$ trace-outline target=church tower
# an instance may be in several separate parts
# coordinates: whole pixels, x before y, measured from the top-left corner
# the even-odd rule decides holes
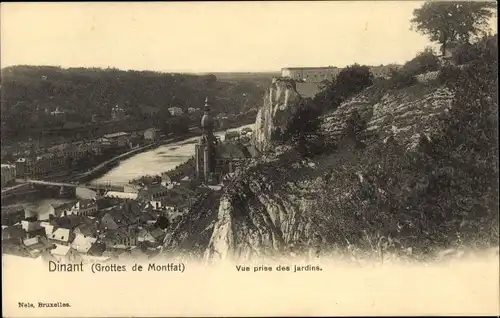
[[[215,137],[213,133],[214,125],[214,121],[210,113],[210,107],[207,96],[205,101],[204,112],[201,122],[202,136],[198,145],[196,145],[196,150],[195,154],[196,158],[196,171],[198,179],[202,179],[206,182],[212,181],[212,176],[215,171]]]

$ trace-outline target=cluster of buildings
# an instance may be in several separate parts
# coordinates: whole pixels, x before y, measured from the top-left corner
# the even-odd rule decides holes
[[[63,262],[68,261],[90,260],[102,261],[119,257],[124,257],[134,254],[134,258],[140,255],[147,257],[156,254],[163,242],[168,225],[179,215],[187,210],[194,199],[177,191],[170,191],[161,184],[154,183],[139,190],[134,199],[113,200],[103,197],[96,199],[84,199],[62,204],[50,205],[46,213],[33,216],[26,212],[21,206],[15,205],[2,207],[2,245],[5,251],[27,257],[43,257]]]
[[[99,157],[107,153],[113,154],[158,141],[163,134],[157,129],[151,128],[145,130],[142,134],[138,132],[119,132],[105,135],[99,138],[93,140],[59,144],[45,148],[32,149],[16,154],[17,159],[11,165],[2,165],[2,172],[6,171],[4,180],[4,173],[2,173],[2,187],[11,180],[16,178],[33,177],[45,177],[57,174],[71,172],[82,158],[90,158]]]
[[[29,215],[23,208],[15,205],[2,207],[2,244],[5,251],[31,257],[41,256],[62,262],[69,261],[90,260],[103,261],[111,258],[132,256],[136,258],[141,255],[147,257],[159,252],[169,225],[175,222],[177,217],[190,211],[199,199],[209,191],[211,185],[220,186],[229,180],[237,168],[247,160],[257,156],[258,152],[251,142],[252,130],[247,128],[238,133],[227,132],[224,142],[214,136],[214,120],[210,113],[210,105],[206,99],[204,109],[204,114],[201,121],[202,135],[195,149],[195,157],[173,171],[167,172],[158,178],[145,178],[149,180],[138,185],[129,184],[122,193],[109,191],[103,196],[50,206],[44,214]],[[44,169],[31,166],[28,160],[18,160],[13,168],[25,175],[44,173],[63,164],[65,157],[79,157],[90,148],[65,145],[46,153],[48,159],[41,158],[36,160],[49,160]],[[107,142],[122,144],[130,137],[127,133],[118,133],[101,137],[100,144]],[[155,140],[159,132],[152,129],[144,132],[143,139]],[[63,158],[58,160],[56,153]]]

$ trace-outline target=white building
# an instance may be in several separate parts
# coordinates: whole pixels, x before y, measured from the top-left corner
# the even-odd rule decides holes
[[[182,109],[178,107],[171,107],[167,109],[169,110],[169,111],[172,116],[179,116],[183,114],[184,113]]]
[[[13,165],[5,164],[1,164],[1,187],[3,187],[16,178],[16,167]]]
[[[283,68],[281,72],[281,76],[290,78],[296,80],[319,83],[325,80],[331,80],[339,74],[342,69],[337,67],[297,67]]]
[[[98,208],[97,203],[95,199],[82,199],[84,200],[79,200],[72,208],[68,213],[69,214],[73,214],[81,216],[91,216],[98,212]]]

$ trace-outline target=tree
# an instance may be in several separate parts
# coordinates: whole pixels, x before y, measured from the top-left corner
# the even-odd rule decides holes
[[[319,117],[321,113],[321,109],[315,105],[313,101],[309,99],[302,99],[299,103],[288,124],[282,137],[284,141],[292,141],[296,146],[298,151],[303,155],[314,154],[322,149],[323,136],[320,132],[320,125],[321,121]]]
[[[370,70],[369,66],[362,66],[357,64],[353,64],[343,69],[338,75],[336,79],[336,91],[342,98],[346,98],[350,96],[354,95],[360,92],[365,88],[373,84],[373,75]]]
[[[157,227],[161,229],[165,229],[169,226],[170,222],[169,222],[168,218],[162,215],[157,220],[155,224],[156,226]]]
[[[448,44],[457,41],[461,43],[469,43],[471,36],[479,36],[482,32],[486,32],[489,28],[488,26],[489,20],[494,14],[495,2],[478,2],[474,1],[460,2],[429,2],[425,3],[422,7],[414,10],[411,22],[414,29],[423,34],[429,36],[430,40],[441,44],[441,51],[444,54]]]

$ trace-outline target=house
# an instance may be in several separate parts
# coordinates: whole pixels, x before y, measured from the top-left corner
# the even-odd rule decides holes
[[[78,252],[71,247],[72,246],[56,244],[55,248],[50,250],[50,254],[58,261],[62,263],[66,263],[69,262],[74,263],[82,261],[82,260]]]
[[[52,218],[49,223],[53,226],[72,230],[73,231],[82,223],[83,223],[85,217],[74,214],[68,214],[68,215],[57,218]]]
[[[18,158],[14,163],[16,171],[16,175],[17,177],[22,178],[24,177],[26,173],[27,159],[25,158]]]
[[[103,136],[104,138],[109,140],[112,144],[113,145],[117,147],[123,147],[127,146],[130,133],[124,132],[119,132],[115,133],[109,134]]]
[[[4,225],[13,225],[18,223],[25,218],[25,211],[23,206],[19,205],[10,205],[8,206],[2,206],[1,211],[1,224]]]
[[[59,217],[67,215],[72,214],[72,209],[76,202],[72,201],[70,202],[58,204],[50,204],[48,210],[49,220],[51,216],[54,217]]]
[[[104,149],[111,148],[113,145],[112,141],[109,139],[103,137],[95,140],[96,144],[102,149]]]
[[[115,105],[111,110],[111,118],[114,120],[122,120],[126,117],[126,113],[124,109],[118,105]]]
[[[79,200],[72,208],[70,212],[71,214],[75,214],[79,216],[91,216],[97,213],[98,209],[97,203],[95,199],[93,198],[94,199],[89,199]]]
[[[26,235],[26,233],[21,226],[17,225],[15,226],[2,226],[2,245],[8,243],[14,243],[16,244],[22,242]]]
[[[172,107],[168,108],[169,113],[170,111],[171,116],[179,116],[183,114],[184,113],[182,109],[178,107]]]
[[[88,253],[97,240],[97,238],[86,236],[82,234],[75,234],[75,238],[71,244],[71,247],[80,253]]]
[[[44,237],[38,236],[31,238],[23,240],[23,244],[26,249],[31,257],[37,257],[49,251],[55,247],[55,245],[48,242],[48,240]]]
[[[105,233],[103,237],[102,242],[106,244],[106,247],[114,248],[118,248],[136,246],[137,242],[138,235],[138,231],[135,229],[126,229],[122,228],[120,229],[112,230]]]
[[[155,118],[155,116],[157,116],[160,110],[158,107],[151,106],[145,105],[139,105],[139,108],[140,112],[143,116],[148,118],[151,119]]]
[[[97,237],[99,232],[97,224],[95,222],[90,224],[85,223],[79,224],[74,230],[75,235],[83,235],[87,237]]]
[[[64,228],[59,228],[52,225],[49,225],[45,227],[45,234],[49,241],[52,241],[62,245],[69,245],[74,239],[75,234],[72,230]]]
[[[5,164],[1,164],[1,186],[2,188],[7,185],[11,183],[16,177],[16,167],[15,165]]]
[[[131,192],[110,191],[109,191],[103,196],[110,198],[125,199],[137,200],[137,193]]]
[[[167,196],[168,189],[164,186],[160,184],[154,184],[152,185],[144,188],[140,190],[139,190],[137,198],[140,200],[151,201],[160,201]]]
[[[227,131],[225,134],[225,135],[224,139],[227,140],[238,140],[240,136],[240,134],[236,131]]]
[[[101,218],[99,224],[101,231],[115,230],[122,227],[125,227],[134,223],[138,222],[140,216],[142,212],[140,207],[135,201],[128,200],[121,205],[121,206],[113,208],[106,212]]]
[[[26,219],[26,220],[21,221],[21,225],[22,229],[26,232],[26,237],[29,238],[35,237],[39,235],[45,235],[45,230],[38,221],[30,219]]]
[[[144,140],[151,142],[158,140],[160,134],[160,130],[155,128],[150,128],[144,131]]]
[[[147,244],[148,246],[161,244],[166,234],[165,231],[159,228],[154,228],[152,229],[143,229],[139,232],[137,240],[139,242]]]

